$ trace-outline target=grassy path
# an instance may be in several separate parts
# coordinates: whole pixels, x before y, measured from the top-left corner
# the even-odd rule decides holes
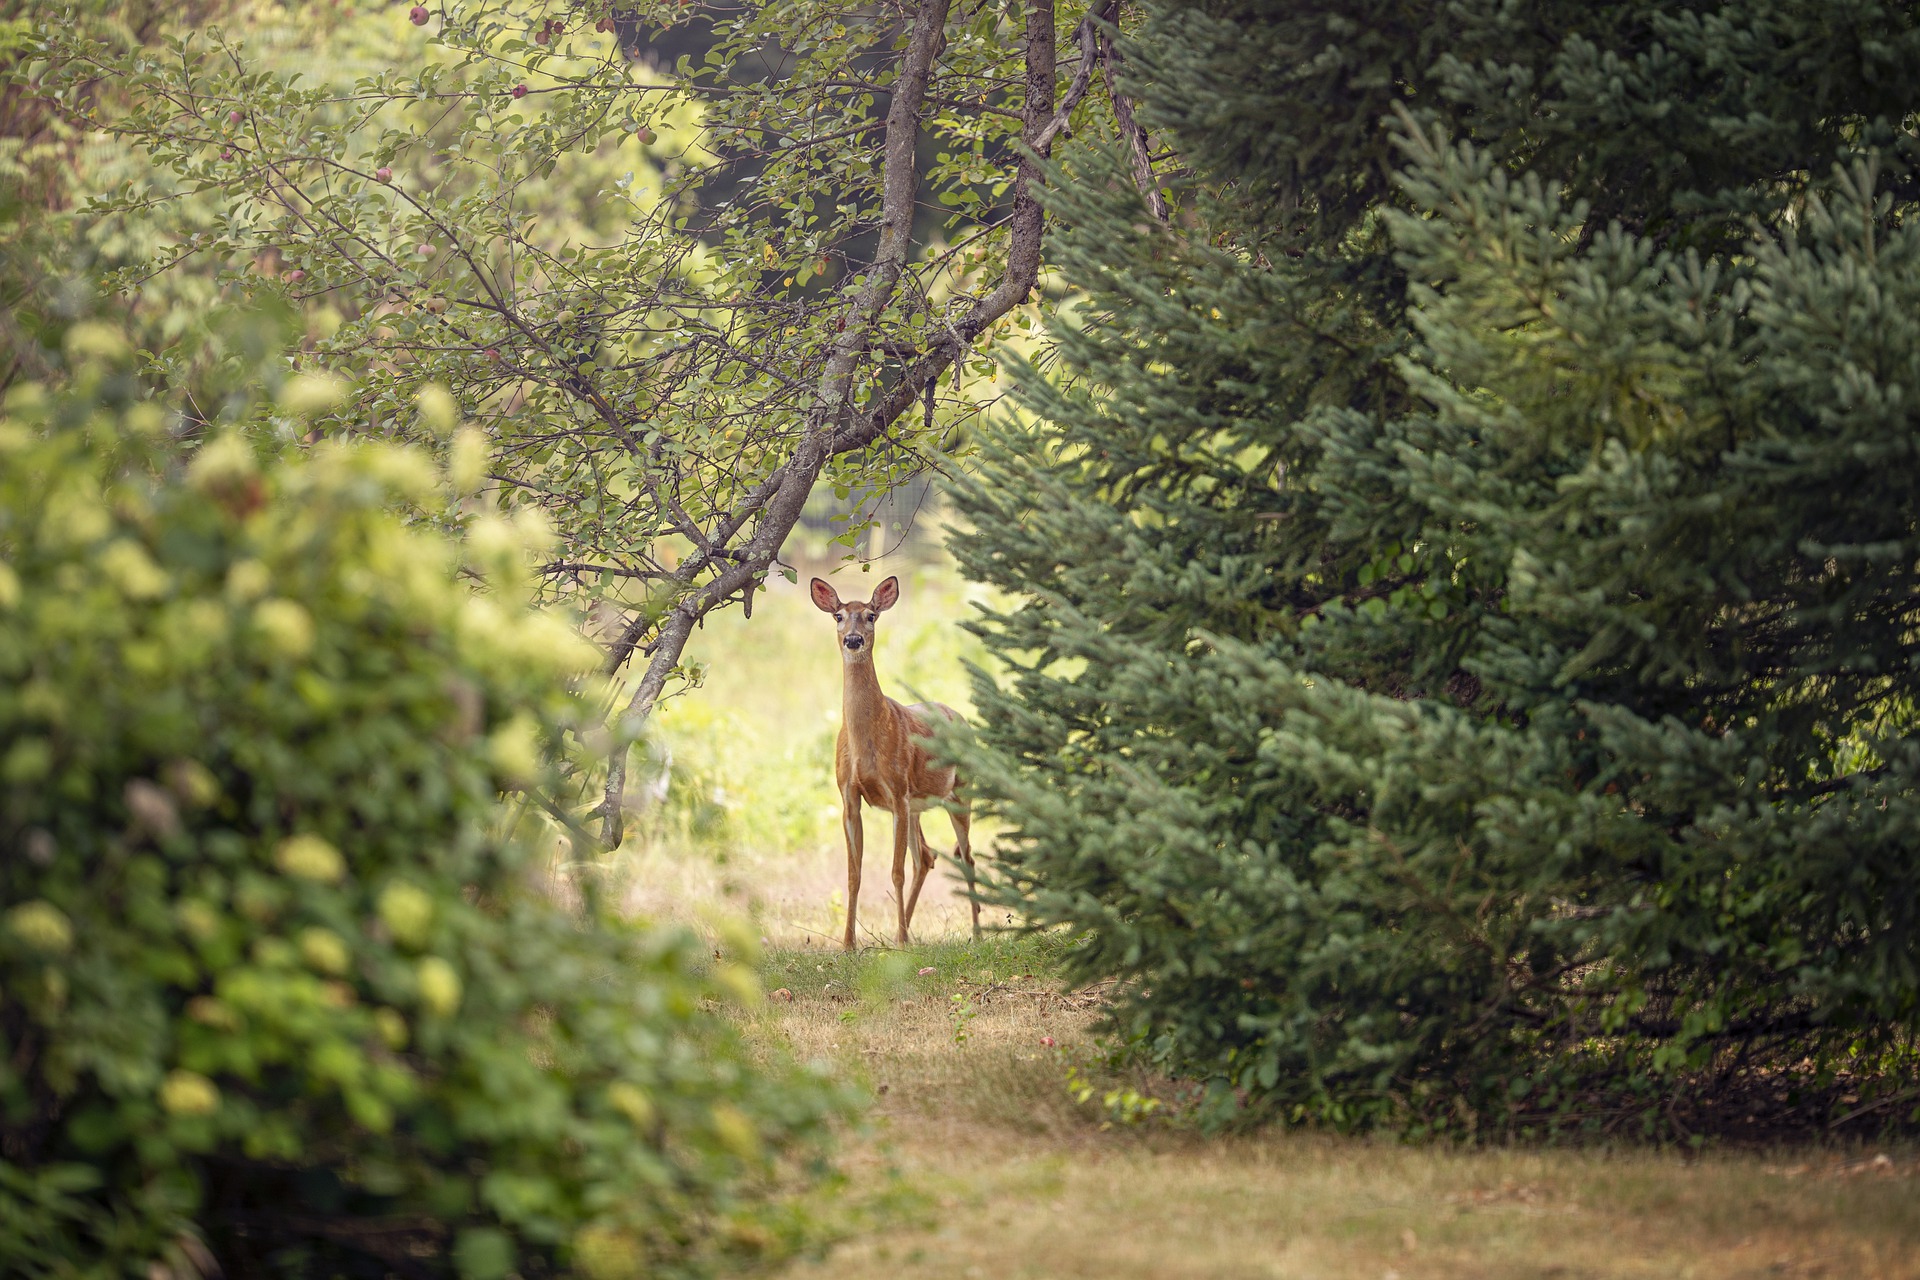
[[[791,1267],[786,1280],[864,1280],[868,1277],[1160,1277],[1297,1278],[1473,1277],[1920,1277],[1920,1151],[1853,1148],[1695,1155],[1655,1150],[1455,1149],[1287,1132],[1211,1140],[1161,1124],[1105,1127],[1099,1100],[1076,1105],[1064,1086],[1066,1063],[1091,1058],[1096,1000],[1061,994],[1040,948],[995,942],[925,946],[908,953],[774,952],[762,967],[767,987],[786,992],[752,1020],[753,1032],[806,1058],[826,1058],[876,1094],[870,1131],[852,1140],[845,1160],[859,1190],[905,1185],[921,1197],[902,1222],[838,1246],[827,1259]]]

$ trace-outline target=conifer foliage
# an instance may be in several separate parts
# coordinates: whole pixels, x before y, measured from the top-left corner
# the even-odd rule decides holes
[[[1019,602],[980,627],[1011,673],[979,684],[983,729],[966,762],[1014,833],[994,892],[1037,925],[1074,925],[1083,972],[1134,977],[1119,1022],[1156,1064],[1303,1117],[1448,1128],[1544,1113],[1594,1125],[1685,1116],[1675,1101],[1735,1081],[1769,1089],[1850,1080],[1871,1120],[1890,1116],[1920,1030],[1920,837],[1914,389],[1920,385],[1920,237],[1914,120],[1920,10],[1895,3],[1376,4],[1159,1],[1127,52],[1146,120],[1192,167],[1169,227],[1155,222],[1104,154],[1064,156],[1057,259],[1089,293],[1088,324],[1062,333],[1064,375],[1022,378],[1035,423],[1001,428],[961,502],[975,531],[958,542],[966,570]]]

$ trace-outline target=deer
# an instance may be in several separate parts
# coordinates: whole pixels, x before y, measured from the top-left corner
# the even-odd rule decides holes
[[[898,912],[897,946],[907,946],[912,917],[926,877],[937,857],[926,845],[920,814],[935,805],[947,810],[956,838],[956,856],[964,861],[976,940],[981,936],[970,835],[971,809],[962,795],[958,769],[934,763],[926,744],[936,720],[960,721],[959,713],[940,703],[902,704],[884,695],[875,672],[874,641],[877,618],[899,599],[898,578],[890,576],[878,585],[868,602],[844,602],[831,585],[816,576],[810,583],[811,600],[821,610],[833,615],[843,674],[843,714],[835,750],[835,768],[847,854],[848,881],[843,949],[855,950],[857,908],[864,856],[861,803],[888,811],[893,817],[892,879]],[[914,869],[910,892],[905,887],[905,868],[910,858]]]

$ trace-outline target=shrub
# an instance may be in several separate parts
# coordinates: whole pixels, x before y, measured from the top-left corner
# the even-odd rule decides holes
[[[235,436],[212,440],[181,467],[153,443],[172,419],[138,392],[114,333],[85,325],[67,335],[84,366],[71,392],[15,389],[0,427],[0,1252],[10,1273],[47,1276],[198,1273],[356,1275],[697,1274],[719,1259],[777,1252],[805,1232],[793,1197],[842,1098],[813,1074],[750,1062],[712,1002],[757,998],[746,969],[713,964],[689,935],[561,908],[544,891],[543,845],[503,787],[537,800],[564,735],[596,721],[566,682],[594,660],[569,627],[461,580],[461,549],[401,514],[442,487],[434,467],[412,451],[321,445],[309,461],[260,462]],[[518,555],[511,526],[483,519],[466,545],[467,573],[502,573]]]

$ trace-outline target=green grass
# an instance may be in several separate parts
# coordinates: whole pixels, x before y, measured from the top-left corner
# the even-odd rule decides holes
[[[962,939],[944,939],[899,950],[870,948],[852,952],[836,950],[783,950],[770,953],[761,964],[762,982],[770,989],[787,989],[797,998],[818,998],[832,991],[861,993],[887,999],[925,997],[952,993],[959,988],[1019,982],[1041,982],[1056,985],[1060,954],[1072,944],[1060,933],[1025,935],[989,932],[978,942]]]

